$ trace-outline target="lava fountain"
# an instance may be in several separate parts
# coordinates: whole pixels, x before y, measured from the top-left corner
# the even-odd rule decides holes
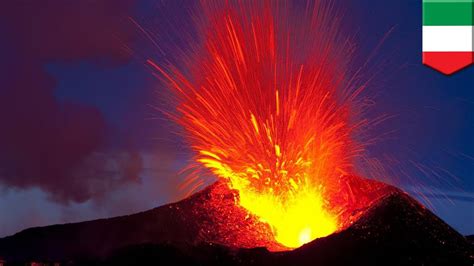
[[[349,73],[349,60],[353,50],[351,42],[341,34],[339,16],[329,1],[316,1],[303,7],[303,16],[296,18],[282,3],[274,4],[265,3],[255,6],[241,2],[237,4],[203,2],[206,18],[202,51],[195,55],[185,71],[180,71],[177,67],[158,65],[151,60],[147,61],[173,89],[178,102],[177,111],[172,116],[184,129],[186,139],[196,153],[195,162],[203,166],[228,184],[229,188],[239,192],[235,202],[270,227],[275,241],[288,248],[296,248],[314,239],[326,236],[341,229],[346,222],[341,214],[350,208],[341,180],[349,173],[353,173],[353,161],[364,150],[364,144],[355,141],[354,135],[367,121],[360,118],[360,106],[356,99],[363,87],[354,85],[354,75]]]

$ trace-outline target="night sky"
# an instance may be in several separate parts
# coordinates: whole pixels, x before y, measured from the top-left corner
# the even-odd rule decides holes
[[[180,199],[184,194],[177,188],[183,177],[179,173],[192,155],[177,133],[181,130],[158,111],[173,108],[166,90],[144,61],[149,58],[161,64],[169,62],[179,66],[183,56],[202,41],[193,21],[199,14],[198,5],[192,1],[127,0],[77,1],[11,1],[0,1],[0,237],[12,234],[27,227],[86,220],[138,212]],[[379,142],[368,149],[366,157],[385,166],[385,173],[371,171],[368,164],[360,163],[358,173],[396,184],[421,200],[443,219],[463,234],[474,234],[474,66],[449,77],[421,65],[421,0],[382,1],[378,0],[335,0],[336,5],[345,13],[342,32],[353,38],[357,46],[353,66],[362,68],[363,77],[371,79],[367,93],[375,100],[368,116],[390,115],[390,119],[366,133],[379,137]]]

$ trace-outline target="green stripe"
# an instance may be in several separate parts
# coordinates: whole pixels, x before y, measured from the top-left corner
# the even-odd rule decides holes
[[[432,0],[428,1],[423,1],[423,25],[428,26],[453,26],[474,25],[474,2],[471,0],[458,0],[452,1],[446,0],[442,1],[438,0]]]
[[[440,3],[438,2],[451,3],[455,3],[466,2],[470,3],[474,2],[474,0],[423,0],[424,3],[431,2],[436,2]]]

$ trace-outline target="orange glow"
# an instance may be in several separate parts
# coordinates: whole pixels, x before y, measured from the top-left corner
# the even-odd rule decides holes
[[[338,229],[338,223],[336,217],[325,210],[323,199],[320,193],[316,191],[311,191],[309,187],[305,187],[294,189],[290,199],[282,199],[277,195],[271,194],[251,193],[248,187],[238,188],[240,196],[240,205],[258,216],[261,221],[270,224],[274,234],[275,240],[287,247],[292,248],[298,247],[318,237],[323,237],[332,233]]]
[[[363,146],[353,140],[353,133],[362,123],[351,123],[356,113],[353,100],[358,92],[352,85],[346,71],[351,49],[347,42],[340,39],[337,30],[337,21],[330,15],[331,9],[319,0],[307,12],[305,27],[292,28],[286,23],[286,16],[275,11],[273,7],[220,6],[216,3],[207,7],[209,25],[205,33],[204,51],[196,61],[190,62],[188,71],[193,76],[189,78],[175,68],[166,69],[149,60],[149,64],[162,74],[174,89],[179,103],[174,119],[185,129],[187,139],[196,153],[195,160],[239,193],[235,202],[270,226],[275,241],[288,248],[296,248],[316,238],[326,236],[340,229],[347,221],[341,220],[341,212],[350,207],[347,202],[342,204],[341,176],[352,171],[352,160],[362,152]],[[235,10],[250,10],[241,14]]]

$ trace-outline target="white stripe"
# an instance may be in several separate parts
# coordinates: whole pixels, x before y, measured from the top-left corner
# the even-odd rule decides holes
[[[473,38],[474,26],[423,26],[423,51],[426,52],[436,51],[455,52],[467,52],[474,51],[473,43]]]

